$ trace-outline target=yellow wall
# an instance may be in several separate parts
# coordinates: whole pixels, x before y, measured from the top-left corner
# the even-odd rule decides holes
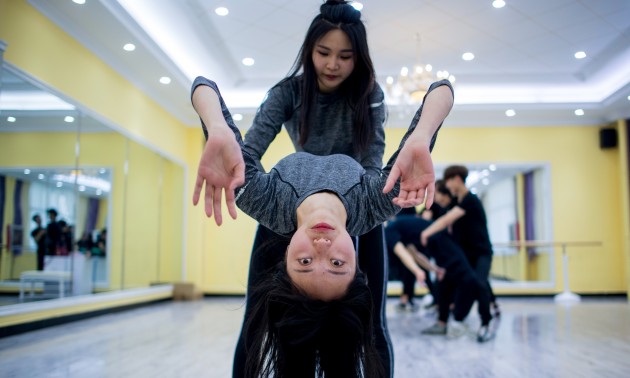
[[[4,220],[4,224],[0,224],[3,240],[2,246],[0,246],[1,255],[0,256],[0,279],[6,279],[11,276],[11,268],[14,262],[14,256],[6,247],[7,242],[6,237],[6,225],[11,224],[14,216],[14,209],[12,201],[15,191],[15,179],[8,176],[5,180],[5,205],[3,210]]]
[[[158,267],[156,281],[161,282],[173,282],[181,280],[182,264],[182,260],[183,256],[182,252],[183,232],[171,232],[183,229],[184,210],[183,206],[184,192],[185,172],[180,166],[168,161],[162,160],[162,168],[163,172],[162,187],[163,188],[160,200],[160,221],[159,228],[161,231],[158,236]],[[175,183],[182,185],[173,185]]]
[[[625,272],[627,293],[630,297],[630,208],[629,199],[630,201],[629,177],[630,177],[628,164],[629,154],[628,149],[630,148],[627,143],[629,137],[627,131],[630,124],[626,125],[626,121],[618,121],[616,128],[618,132],[619,148],[620,149],[618,158],[619,166],[620,188],[620,196],[618,206],[621,212],[621,216],[620,227],[621,231],[620,240],[621,248],[625,262],[621,265]]]

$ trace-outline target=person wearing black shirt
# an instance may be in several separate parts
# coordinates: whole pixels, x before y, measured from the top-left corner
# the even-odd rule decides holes
[[[462,165],[449,166],[445,171],[444,176],[445,185],[456,200],[454,206],[444,215],[438,219],[429,227],[421,233],[421,243],[426,246],[429,238],[438,232],[452,226],[452,235],[462,248],[479,281],[479,289],[477,295],[478,307],[482,323],[477,335],[478,342],[484,342],[493,337],[492,331],[489,325],[491,318],[490,309],[491,291],[488,282],[493,253],[488,231],[486,215],[480,200],[466,188],[465,182],[468,175],[468,169]]]
[[[46,247],[46,229],[42,227],[42,220],[39,214],[35,214],[32,219],[36,224],[36,228],[32,230],[31,235],[36,243],[37,247],[37,270],[42,271],[44,270],[44,259]]]
[[[49,218],[49,222],[46,228],[46,236],[45,241],[46,251],[46,255],[58,255],[62,241],[62,228],[57,219],[58,213],[55,208],[51,208],[47,210],[47,212]]]
[[[438,322],[421,333],[428,334],[445,334],[452,338],[462,336],[466,330],[463,321],[467,316],[473,303],[479,284],[475,273],[468,263],[463,251],[447,232],[443,231],[435,234],[429,239],[426,245],[420,245],[419,234],[432,225],[430,221],[418,217],[408,216],[401,216],[387,223],[385,231],[388,250],[396,250],[401,254],[415,255],[421,253],[429,257],[433,257],[438,265],[434,270],[438,279],[439,294],[438,301]],[[451,304],[454,304],[453,311],[454,322],[447,325]]]

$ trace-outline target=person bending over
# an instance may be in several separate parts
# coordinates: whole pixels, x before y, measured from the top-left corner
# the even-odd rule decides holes
[[[473,271],[469,265],[461,249],[446,232],[437,233],[430,238],[426,246],[421,245],[419,235],[431,225],[430,221],[416,217],[399,217],[395,221],[389,222],[385,231],[389,249],[397,250],[399,254],[407,254],[413,256],[421,254],[434,258],[439,268],[434,268],[438,274],[438,322],[422,332],[426,334],[446,334],[452,338],[461,336],[467,331],[463,322],[467,316],[474,301],[476,293],[480,290]],[[447,325],[450,312],[450,306],[454,303],[453,313],[454,321]],[[423,265],[428,264],[417,261]]]
[[[421,242],[424,246],[431,236],[443,230],[451,228],[453,237],[461,247],[468,261],[475,273],[477,279],[484,289],[477,292],[478,310],[482,323],[478,333],[478,339],[483,342],[493,337],[493,331],[489,325],[492,318],[490,307],[492,292],[488,279],[491,267],[493,251],[488,232],[486,215],[481,202],[478,197],[469,191],[465,184],[468,173],[466,166],[454,165],[447,167],[444,173],[444,182],[449,191],[455,198],[453,205],[445,214],[436,220],[426,229],[421,233]]]
[[[277,376],[311,376],[315,374],[330,376],[382,376],[371,338],[371,309],[345,311],[357,304],[352,298],[361,294],[369,300],[370,295],[362,274],[357,268],[352,236],[364,234],[398,212],[401,207],[415,206],[423,202],[426,194],[428,206],[433,201],[434,173],[430,155],[439,127],[416,127],[418,117],[414,118],[398,149],[378,175],[369,175],[361,165],[346,155],[317,156],[302,152],[292,154],[283,159],[266,174],[260,167],[259,160],[248,152],[216,85],[212,82],[205,86],[199,86],[193,93],[193,104],[200,115],[207,139],[200,165],[192,203],[198,204],[205,183],[205,212],[220,224],[222,195],[224,190],[229,214],[236,219],[236,206],[266,227],[279,234],[291,238],[284,259],[268,277],[282,280],[285,295],[281,297],[277,291],[259,290],[251,294],[259,297],[257,308],[251,313],[244,330],[247,348],[254,352],[247,355],[246,376],[255,376],[272,372]],[[317,321],[313,331],[308,333],[298,332],[290,326],[291,319],[307,323]],[[319,332],[318,328],[346,332],[335,338],[323,337],[335,333]],[[444,104],[444,118],[452,106],[452,95],[449,102]],[[249,330],[248,324],[256,324],[262,318],[262,325]],[[202,92],[204,101],[196,101]],[[343,348],[336,342],[344,339]],[[436,90],[451,90],[448,86]],[[302,358],[294,356],[297,350]]]

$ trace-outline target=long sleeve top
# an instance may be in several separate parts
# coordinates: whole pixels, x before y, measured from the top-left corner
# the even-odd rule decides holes
[[[353,140],[353,111],[338,91],[329,94],[319,93],[313,108],[313,120],[309,125],[309,134],[305,145],[299,145],[300,131],[299,119],[302,95],[301,76],[287,79],[274,86],[268,93],[264,101],[257,111],[252,124],[245,136],[245,149],[260,160],[284,124],[296,151],[322,155],[341,154],[350,156],[371,173],[377,173],[382,168],[385,143],[384,126],[386,114],[383,91],[376,82],[369,98],[370,108],[370,119],[374,133],[369,148],[363,152],[355,150]],[[193,84],[193,89],[198,85],[209,85],[210,80],[199,76]]]
[[[223,115],[227,123],[241,147],[245,164],[245,184],[236,190],[236,203],[239,208],[266,227],[281,235],[291,235],[297,228],[297,207],[310,195],[324,191],[331,192],[337,195],[345,207],[347,214],[347,222],[346,227],[350,235],[362,235],[397,213],[401,208],[391,203],[399,191],[399,183],[387,194],[382,193],[385,183],[400,150],[417,125],[422,111],[422,106],[418,111],[398,148],[385,167],[379,170],[377,175],[370,174],[356,161],[347,155],[337,154],[326,156],[319,156],[303,152],[294,153],[282,159],[266,174],[260,167],[260,157],[245,148],[241,133],[235,125],[216,84],[209,80],[203,84],[208,85],[218,94]],[[450,85],[447,80],[433,84],[428,92],[441,85]],[[430,145],[431,150],[437,137],[437,130]]]

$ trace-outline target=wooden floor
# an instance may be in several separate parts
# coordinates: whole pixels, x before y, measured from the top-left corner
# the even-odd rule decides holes
[[[440,336],[420,336],[420,330],[434,320],[428,312],[400,313],[392,309],[398,299],[390,299],[388,310],[389,325],[395,351],[395,377],[621,377],[630,377],[630,306],[625,299],[586,299],[581,303],[569,307],[555,304],[551,299],[516,299],[506,298],[501,300],[503,311],[496,338],[486,344],[478,344],[471,335],[455,340],[448,340]],[[140,377],[230,377],[232,354],[242,315],[242,298],[209,298],[195,302],[165,302],[141,308],[0,339],[0,377]],[[472,330],[476,330],[477,317],[474,313],[468,322]]]

